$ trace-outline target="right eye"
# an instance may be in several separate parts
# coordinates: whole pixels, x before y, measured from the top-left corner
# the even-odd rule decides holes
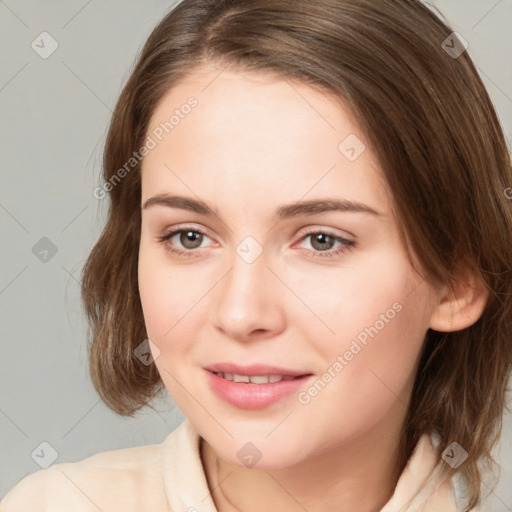
[[[192,256],[192,252],[196,249],[200,248],[202,242],[207,235],[201,231],[194,228],[178,228],[180,229],[175,229],[163,235],[158,237],[158,241],[164,244],[165,248],[171,253],[186,257]],[[182,248],[176,248],[176,244],[181,244]],[[177,239],[173,241],[174,237]]]

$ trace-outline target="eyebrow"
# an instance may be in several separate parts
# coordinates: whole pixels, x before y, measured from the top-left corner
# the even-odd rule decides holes
[[[363,203],[342,199],[325,198],[327,199],[310,200],[302,201],[283,205],[276,210],[275,215],[275,220],[278,221],[302,215],[313,215],[333,211],[346,212],[364,213],[382,217],[382,213]],[[173,208],[177,208],[195,212],[207,216],[218,216],[217,210],[208,206],[205,202],[183,196],[161,194],[152,197],[144,202],[142,209],[146,209],[152,206],[157,205]]]

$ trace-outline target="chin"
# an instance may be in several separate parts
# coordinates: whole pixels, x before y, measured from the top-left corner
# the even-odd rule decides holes
[[[227,435],[205,437],[214,450],[222,459],[240,468],[273,469],[280,469],[292,466],[299,463],[307,457],[308,448],[313,450],[313,446],[305,447],[304,431],[295,433],[283,431],[281,436],[274,436],[275,432],[269,436],[270,429],[254,428],[245,430],[239,427],[235,430],[229,430],[234,437],[232,438]]]

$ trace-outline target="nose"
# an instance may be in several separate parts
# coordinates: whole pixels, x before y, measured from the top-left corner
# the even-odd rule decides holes
[[[248,341],[256,339],[262,339],[274,336],[284,329],[285,321],[283,297],[285,293],[283,285],[276,276],[275,270],[271,269],[265,250],[253,262],[247,254],[234,251],[230,261],[230,268],[219,283],[217,294],[214,294],[214,326],[226,336],[239,341]]]

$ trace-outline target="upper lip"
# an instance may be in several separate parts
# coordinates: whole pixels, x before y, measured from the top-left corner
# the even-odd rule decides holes
[[[210,365],[204,368],[207,370],[216,373],[220,372],[223,373],[230,373],[239,375],[254,376],[265,376],[269,375],[290,376],[297,376],[310,375],[311,373],[282,368],[283,367],[271,366],[262,364],[238,365],[233,363],[223,362]]]

